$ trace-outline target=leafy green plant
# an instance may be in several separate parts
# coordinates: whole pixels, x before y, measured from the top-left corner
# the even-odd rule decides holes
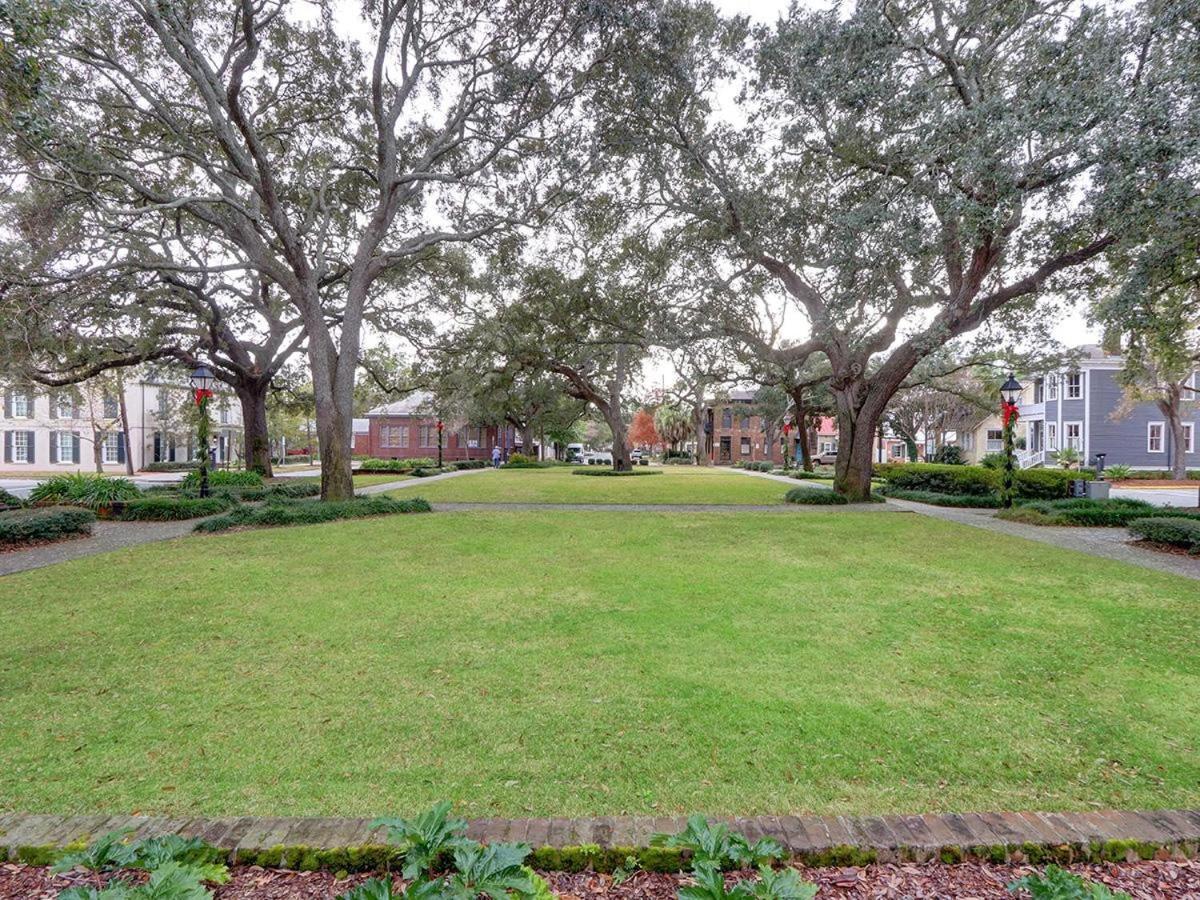
[[[811,900],[816,896],[818,889],[817,885],[802,881],[797,871],[790,868],[774,871],[768,866],[760,867],[758,881],[740,880],[727,889],[721,869],[710,863],[699,863],[693,867],[692,875],[696,884],[680,888],[678,895],[679,900],[776,900]]]
[[[1033,900],[1130,900],[1129,895],[1123,892],[1113,892],[1108,887],[1088,881],[1055,865],[1049,865],[1041,875],[1029,875],[1015,881],[1007,886],[1011,892],[1027,891]]]
[[[83,850],[63,855],[52,868],[53,873],[62,873],[78,868],[94,872],[105,872],[132,867],[138,857],[133,845],[125,840],[133,829],[124,829],[107,833],[91,843]]]
[[[612,881],[615,886],[619,886],[635,874],[641,867],[640,861],[637,856],[630,855],[625,857],[623,863],[615,868],[611,875]]]
[[[1195,519],[1176,517],[1156,516],[1135,519],[1129,523],[1129,530],[1135,537],[1156,543],[1186,549],[1192,554],[1200,554],[1200,515]]]
[[[937,464],[948,465],[964,465],[966,461],[963,455],[961,448],[956,445],[949,444],[945,444],[937,448],[932,461]]]
[[[661,470],[642,470],[638,469],[618,470],[606,467],[578,467],[573,469],[572,475],[599,476],[645,476],[662,474]]]
[[[752,844],[742,835],[732,831],[723,823],[711,824],[701,815],[689,816],[685,829],[676,835],[656,834],[651,839],[651,846],[690,851],[694,864],[709,863],[720,868],[741,868],[760,865],[785,858],[786,852],[778,842],[770,838],[762,838]]]
[[[411,819],[392,817],[377,818],[371,824],[371,828],[386,827],[388,841],[401,849],[406,854],[402,873],[406,879],[414,879],[420,874],[429,872],[440,855],[450,854],[473,843],[466,836],[467,824],[464,820],[450,817],[451,802],[441,801],[432,808]]]
[[[1005,454],[1001,452],[993,452],[985,455],[980,459],[979,464],[985,468],[998,470],[1004,468],[1005,460]]]
[[[198,837],[185,837],[174,834],[166,834],[137,841],[131,845],[135,858],[131,867],[154,871],[172,862],[192,870],[202,881],[223,884],[229,880],[229,869],[222,859],[223,853]]]
[[[0,488],[0,509],[8,508],[15,509],[21,508],[24,505],[22,500],[4,489]]]
[[[483,845],[470,841],[454,850],[453,856],[456,872],[448,879],[451,890],[463,900],[469,900],[482,894],[497,900],[507,900],[510,891],[527,898],[538,892],[531,876],[532,872],[524,865],[524,861],[531,851],[529,845],[509,844]]]
[[[929,491],[908,490],[886,486],[880,490],[885,497],[896,499],[905,500],[939,506],[963,508],[996,508],[1000,505],[999,498],[994,495],[960,494],[946,494]]]
[[[753,884],[751,889],[753,896],[759,900],[812,900],[818,892],[818,886],[802,880],[798,871],[792,868],[774,870],[767,866],[760,866],[759,871],[759,880]]]
[[[1150,517],[1167,519],[1200,520],[1200,510],[1193,508],[1157,507],[1145,501],[1123,498],[1101,499],[1074,498],[1054,500],[1026,502],[998,513],[998,517],[1030,524],[1068,526],[1119,527],[1128,525],[1135,520]]]
[[[213,496],[205,498],[176,498],[157,496],[128,501],[122,509],[120,517],[124,521],[170,521],[192,519],[216,514],[228,509],[233,501],[227,496]]]
[[[60,503],[95,508],[138,498],[142,493],[133,482],[125,478],[108,477],[97,474],[72,473],[53,476],[37,485],[30,491],[30,501],[38,503]]]
[[[39,542],[55,541],[79,535],[89,534],[96,517],[90,510],[65,507],[48,508],[0,512],[0,547],[10,547]]]
[[[259,507],[238,507],[226,514],[198,522],[194,530],[204,532],[217,532],[239,527],[271,527],[316,524],[342,519],[431,511],[430,505],[423,498],[408,498],[399,500],[383,496],[373,496],[346,501],[332,502],[282,500]]]
[[[1064,447],[1051,454],[1052,458],[1064,469],[1071,469],[1080,463],[1081,459],[1081,455],[1077,448],[1071,447]]]
[[[88,887],[69,888],[58,895],[58,900],[209,900],[214,894],[205,886],[194,868],[173,862],[168,862],[151,872],[150,878],[145,884],[135,885],[120,880],[114,881],[102,888]]]
[[[1129,479],[1132,473],[1132,469],[1129,465],[1123,464],[1113,464],[1105,468],[1104,473],[1106,478],[1111,481],[1121,481]]]
[[[210,487],[220,487],[224,486],[237,487],[261,487],[263,483],[262,476],[256,472],[248,471],[222,470],[209,471],[208,480]],[[200,471],[191,471],[186,475],[181,484],[184,489],[194,489],[200,486]]]

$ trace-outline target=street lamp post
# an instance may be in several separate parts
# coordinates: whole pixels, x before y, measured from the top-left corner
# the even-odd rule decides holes
[[[203,365],[198,365],[189,378],[194,394],[194,399],[199,411],[198,440],[200,451],[200,477],[199,496],[209,497],[209,427],[208,404],[213,395],[212,389],[215,379],[211,370]]]
[[[789,435],[792,426],[790,422],[785,422],[782,429],[783,433],[781,442],[782,450],[783,467],[785,471],[790,469],[788,452],[789,446]]]
[[[1017,402],[1020,397],[1022,386],[1010,372],[1007,379],[1001,387],[1004,454],[1003,479],[1001,497],[1001,505],[1005,508],[1011,508],[1013,501],[1015,473],[1014,446],[1014,430],[1018,414]]]
[[[443,464],[443,435],[444,425],[443,421],[439,418],[436,423],[438,446],[438,469],[442,468]]]

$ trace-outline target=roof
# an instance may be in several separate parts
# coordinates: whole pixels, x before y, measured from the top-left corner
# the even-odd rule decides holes
[[[419,391],[413,393],[402,399],[375,407],[367,411],[366,417],[399,416],[427,415],[428,410],[424,408],[432,399],[432,395],[427,392]]]

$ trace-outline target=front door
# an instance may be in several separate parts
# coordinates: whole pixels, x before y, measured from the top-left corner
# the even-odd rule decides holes
[[[722,463],[732,463],[731,441],[731,437],[727,436],[720,437],[719,454],[718,462]]]

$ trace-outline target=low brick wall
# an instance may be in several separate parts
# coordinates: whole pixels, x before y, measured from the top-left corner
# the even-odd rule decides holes
[[[1140,812],[1036,813],[979,813],[868,817],[763,817],[718,819],[752,840],[768,835],[784,845],[797,861],[812,865],[860,865],[872,862],[980,859],[1031,863],[1195,857],[1200,849],[1200,810],[1165,810]],[[230,862],[302,869],[366,870],[388,868],[400,861],[396,850],[385,845],[382,829],[371,831],[369,818],[182,818],[87,815],[69,816],[0,813],[0,858],[47,865],[66,846],[78,847],[109,831],[129,829],[134,838],[170,833],[199,837],[230,853]],[[680,852],[648,847],[652,834],[682,831],[686,819],[665,817],[603,817],[591,819],[480,819],[469,822],[469,835],[484,842],[523,842],[535,847],[530,863],[543,870],[612,870],[634,855],[648,871],[673,871],[687,864]]]

